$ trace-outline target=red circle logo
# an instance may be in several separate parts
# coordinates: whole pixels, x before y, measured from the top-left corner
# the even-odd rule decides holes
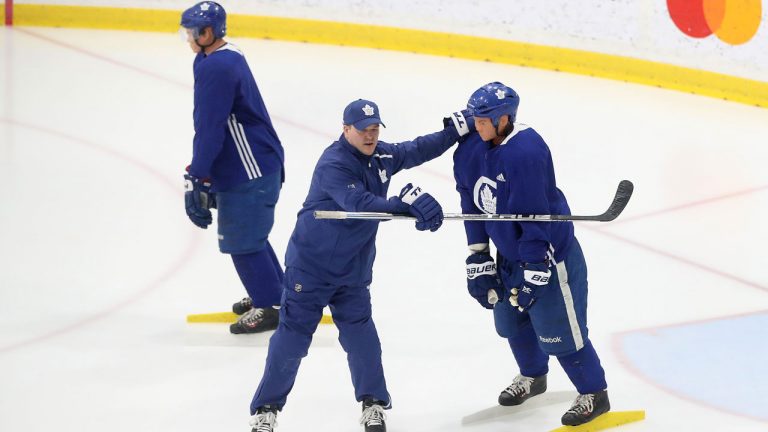
[[[762,0],[667,0],[668,11],[675,25],[685,34],[694,38],[704,38],[714,33],[721,41],[734,45],[744,44],[756,34],[761,22],[762,12]]]

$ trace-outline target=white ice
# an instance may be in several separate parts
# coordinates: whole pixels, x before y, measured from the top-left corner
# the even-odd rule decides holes
[[[194,228],[183,211],[181,174],[191,155],[192,53],[176,35],[15,27],[0,33],[0,431],[248,431],[248,407],[263,370],[269,335],[233,336],[224,325],[189,325],[186,314],[224,311],[245,294],[228,257],[218,253],[214,231]],[[287,175],[271,240],[281,258],[319,153],[340,134],[343,106],[357,97],[378,101],[386,126],[380,139],[393,143],[440,129],[442,116],[463,106],[472,90],[489,81],[502,80],[522,94],[519,120],[537,129],[553,149],[559,184],[576,214],[600,213],[606,208],[620,179],[632,179],[637,191],[624,215],[614,223],[576,226],[590,269],[590,334],[606,369],[613,410],[647,410],[647,420],[616,429],[626,431],[768,430],[765,328],[739,327],[710,338],[704,326],[670,342],[691,348],[668,358],[667,344],[652,343],[676,329],[765,316],[768,309],[768,273],[764,254],[768,203],[768,110],[650,87],[520,67],[375,50],[245,39],[233,41],[245,51],[287,153]],[[555,360],[551,362],[549,393],[515,410],[495,408],[496,396],[518,373],[505,341],[495,334],[491,315],[466,294],[464,274],[465,242],[462,224],[448,221],[438,233],[418,233],[408,222],[387,222],[380,227],[373,287],[374,316],[383,343],[385,371],[395,407],[387,413],[390,432],[437,431],[546,431],[557,427],[575,392]],[[318,331],[279,422],[278,431],[359,431],[359,410],[334,326],[324,324]],[[447,211],[458,211],[450,153],[424,166],[395,176],[390,191],[414,181],[438,198]],[[703,390],[688,393],[665,376],[666,365],[682,371]],[[739,411],[745,405],[758,406],[757,415]]]

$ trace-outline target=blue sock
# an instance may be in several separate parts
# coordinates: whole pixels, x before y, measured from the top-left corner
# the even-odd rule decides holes
[[[248,254],[231,255],[239,277],[253,303],[254,307],[261,308],[279,305],[282,292],[282,284],[284,273],[270,244],[267,241],[267,247],[260,251]]]
[[[605,378],[605,373],[596,352],[591,343],[591,341],[587,340],[584,347],[575,353],[557,358],[566,373],[580,394],[596,393],[607,388],[607,384]]]
[[[276,271],[278,275],[280,283],[280,289],[282,292],[282,285],[284,278],[284,272],[282,266],[279,261],[269,241],[266,242],[268,252],[271,260]]]
[[[538,377],[548,373],[548,364],[549,356],[540,348],[537,338],[530,321],[522,327],[518,328],[518,334],[507,339],[522,375],[529,377]]]

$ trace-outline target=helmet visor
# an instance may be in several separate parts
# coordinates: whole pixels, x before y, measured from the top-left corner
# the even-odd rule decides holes
[[[186,42],[192,42],[198,39],[200,35],[199,29],[195,28],[180,27],[178,32],[181,39]]]

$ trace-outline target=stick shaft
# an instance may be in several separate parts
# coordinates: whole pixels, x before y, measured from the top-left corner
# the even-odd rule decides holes
[[[612,202],[608,209],[603,214],[590,216],[568,215],[536,215],[514,214],[474,214],[448,213],[444,214],[444,220],[499,222],[552,222],[575,221],[591,221],[606,222],[614,220],[624,210],[632,195],[634,188],[633,184],[627,180],[622,180],[619,184]],[[313,213],[316,219],[349,219],[372,220],[413,220],[416,218],[410,215],[375,212],[361,212],[327,211],[318,210]]]

